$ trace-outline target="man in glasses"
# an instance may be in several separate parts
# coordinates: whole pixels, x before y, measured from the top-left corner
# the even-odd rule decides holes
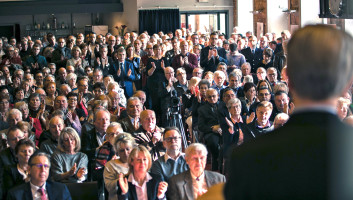
[[[151,173],[158,174],[162,175],[162,179],[167,182],[173,176],[181,173],[188,170],[189,168],[185,160],[185,155],[181,151],[181,133],[177,127],[167,127],[164,132],[163,137],[163,145],[166,149],[166,153],[153,163],[151,169]]]
[[[36,153],[38,154],[33,154],[29,160],[29,168],[30,174],[29,172],[31,178],[30,182],[23,184],[10,190],[7,198],[16,200],[25,199],[54,199],[71,200],[71,196],[69,191],[66,185],[57,182],[47,181],[49,175],[50,165],[50,159],[48,154],[44,153]]]

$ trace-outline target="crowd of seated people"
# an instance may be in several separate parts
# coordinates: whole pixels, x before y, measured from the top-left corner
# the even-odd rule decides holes
[[[8,189],[31,180],[28,174],[28,160],[35,150],[51,155],[50,180],[66,183],[76,183],[97,181],[100,199],[194,199],[206,192],[212,185],[226,181],[222,173],[226,175],[225,163],[230,149],[245,143],[284,125],[295,108],[288,85],[286,69],[287,44],[291,34],[284,30],[279,38],[269,32],[259,39],[249,31],[244,35],[234,31],[228,39],[222,34],[214,32],[208,34],[192,33],[188,30],[179,29],[174,32],[155,34],[128,32],[121,36],[108,33],[104,35],[93,33],[85,35],[81,33],[58,38],[50,32],[44,38],[33,41],[28,35],[17,42],[15,38],[0,38],[0,130],[1,136],[0,151],[0,199],[6,198]],[[337,101],[337,113],[342,121],[353,124],[352,88]],[[181,121],[175,126],[175,112]]]

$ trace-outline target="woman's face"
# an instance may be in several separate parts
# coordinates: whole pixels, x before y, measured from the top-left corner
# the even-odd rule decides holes
[[[80,52],[76,47],[73,51],[73,56],[74,58],[78,58],[80,56]]]
[[[133,55],[133,48],[131,47],[126,50],[127,56],[128,57],[132,57]]]
[[[206,97],[206,92],[208,89],[207,85],[204,84],[200,86],[200,92],[201,96]]]
[[[153,49],[154,55],[158,56],[157,57],[161,55],[162,51],[161,47],[158,47]]]
[[[16,94],[15,96],[17,100],[21,100],[24,99],[24,91],[23,90],[19,90]]]
[[[247,99],[252,100],[256,95],[256,91],[255,87],[253,87],[249,89],[245,94]]]
[[[3,112],[7,112],[9,109],[9,101],[6,99],[2,99],[0,102],[0,111]]]
[[[34,97],[30,99],[30,103],[29,104],[32,109],[35,110],[39,109],[41,102],[40,103],[40,98],[38,97]]]
[[[33,147],[25,145],[21,145],[18,151],[17,156],[19,163],[27,163],[28,165],[28,161],[30,157],[34,152],[34,151]]]
[[[56,88],[57,87],[53,84],[49,84],[47,88],[48,97],[49,96],[55,94]]]
[[[337,106],[337,113],[340,119],[344,119],[347,115],[348,111],[348,105],[344,103],[338,103]]]
[[[22,129],[21,129],[24,134],[24,138],[28,138],[29,136],[28,127],[26,126]]]
[[[241,105],[240,105],[236,103],[234,103],[234,105],[233,103],[229,109],[230,114],[233,116],[239,116],[241,112]]]
[[[128,143],[120,143],[120,148],[119,148],[117,153],[120,158],[120,161],[124,163],[126,163],[128,160],[128,156],[130,155],[132,148],[132,146]]]
[[[69,153],[74,152],[75,152],[76,142],[75,138],[73,136],[65,135],[63,138],[63,142],[64,150]]]
[[[71,78],[68,82],[68,84],[73,90],[76,82],[76,79],[75,78]]]
[[[20,108],[20,110],[22,113],[23,119],[26,119],[28,116],[29,112],[28,108],[23,106],[24,107]]]
[[[132,165],[134,174],[139,173],[146,173],[148,170],[149,161],[148,159],[143,152],[139,151],[137,157],[133,158],[131,165]]]

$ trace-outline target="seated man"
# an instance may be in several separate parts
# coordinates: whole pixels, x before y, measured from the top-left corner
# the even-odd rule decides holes
[[[151,173],[158,174],[162,176],[162,181],[167,181],[173,176],[181,173],[189,169],[189,167],[186,162],[184,154],[180,151],[181,149],[181,133],[177,127],[167,127],[164,132],[163,139],[163,144],[166,149],[165,155],[158,158],[152,165],[151,169]]]
[[[29,170],[30,182],[21,185],[14,188],[9,191],[7,199],[15,200],[32,199],[52,199],[71,200],[71,196],[69,191],[66,185],[57,182],[47,181],[49,175],[50,165],[50,158],[48,154],[42,153],[36,153],[31,156],[29,160]]]
[[[212,186],[218,183],[226,182],[225,176],[216,172],[209,171],[205,170],[207,157],[207,150],[205,146],[199,143],[193,143],[186,149],[185,153],[185,157],[186,161],[190,168],[190,169],[180,174],[173,176],[169,181],[168,194],[170,199],[176,200],[180,199],[185,200],[190,200],[195,199],[205,193]]]
[[[161,134],[164,130],[163,128],[159,128],[156,124],[156,116],[154,111],[152,110],[145,110],[140,113],[140,121],[141,125],[139,129],[134,133],[133,132],[133,136],[135,139],[137,144],[141,145],[142,144],[143,145],[150,151],[151,155],[153,161],[157,160],[160,156],[164,155],[165,151],[163,144],[161,140]]]
[[[126,111],[128,116],[120,120],[119,121],[125,133],[126,132],[127,132],[131,134],[139,129],[140,125],[140,114],[142,110],[142,105],[140,101],[137,97],[131,97],[128,99]]]
[[[201,106],[198,110],[198,127],[200,131],[204,133],[204,138],[207,146],[210,150],[212,155],[213,160],[212,165],[212,170],[218,170],[219,168],[218,164],[219,150],[219,145],[222,133],[218,119],[218,92],[214,89],[208,89],[206,93],[207,103]]]
[[[40,144],[40,151],[43,152],[44,152],[50,155],[56,150],[58,143],[59,137],[61,132],[65,127],[64,121],[61,117],[57,116],[55,116],[51,118],[49,122],[49,135],[47,131],[46,131],[42,133],[40,139],[44,140],[44,138],[48,138]]]
[[[274,128],[271,121],[269,119],[271,115],[273,107],[271,102],[266,101],[262,101],[257,105],[256,112],[256,119],[252,121],[252,122],[248,124],[249,129],[251,130],[253,135],[255,135],[255,137],[265,134],[273,130]]]

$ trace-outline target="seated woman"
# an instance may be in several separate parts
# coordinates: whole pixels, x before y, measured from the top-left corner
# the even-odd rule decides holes
[[[2,190],[4,194],[4,200],[6,196],[6,192],[10,189],[18,185],[20,185],[24,183],[29,181],[29,174],[28,174],[30,166],[29,167],[28,162],[30,157],[35,151],[36,150],[34,142],[31,140],[26,138],[19,141],[16,146],[15,149],[16,156],[18,160],[18,164],[4,168],[3,182],[3,186]]]
[[[80,138],[77,133],[74,129],[70,127],[65,127],[62,131],[59,138],[57,150],[52,156],[51,161],[51,175],[54,181],[63,182],[82,182],[86,180],[87,176],[88,159],[87,155],[79,151],[81,147],[81,142]]]
[[[105,166],[104,171],[104,180],[105,186],[109,193],[109,200],[113,200],[117,199],[117,187],[119,178],[119,174],[122,173],[127,176],[129,170],[128,159],[129,156],[131,151],[135,146],[135,141],[133,137],[131,137],[131,135],[127,133],[121,133],[114,139],[113,146],[115,149],[116,155],[120,158],[109,161]],[[108,126],[107,133],[109,128]]]
[[[21,129],[24,134],[24,137],[29,139],[34,142],[35,142],[35,135],[32,131],[32,127],[30,123],[25,121],[19,121],[16,125]]]
[[[142,199],[141,196],[144,199],[165,199],[165,193],[167,189],[168,185],[166,182],[162,182],[159,175],[148,174],[148,172],[152,164],[151,156],[148,150],[143,146],[138,146],[133,149],[130,154],[128,158],[129,168],[129,176],[124,178],[124,174],[122,173],[119,174],[119,180],[118,199],[121,200],[135,199],[138,200]],[[137,196],[137,188],[139,192],[139,196]]]
[[[235,145],[240,145],[244,142],[248,141],[254,138],[250,131],[247,127],[246,122],[246,116],[242,116],[241,114],[242,106],[241,102],[238,98],[234,98],[229,100],[226,106],[230,114],[230,118],[226,117],[224,118],[226,119],[220,119],[220,124],[223,131],[223,149],[224,155],[229,155],[226,153],[230,146]]]

